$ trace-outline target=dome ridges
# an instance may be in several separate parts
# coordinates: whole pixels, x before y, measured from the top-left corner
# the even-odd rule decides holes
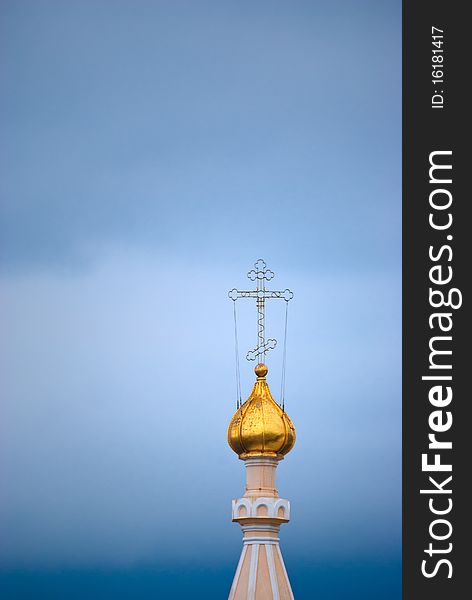
[[[250,456],[283,456],[291,450],[295,441],[295,430],[289,416],[276,402],[273,398],[265,377],[267,370],[266,365],[257,365],[255,370],[258,377],[247,400],[235,413],[228,427],[228,442],[231,448],[242,458]]]

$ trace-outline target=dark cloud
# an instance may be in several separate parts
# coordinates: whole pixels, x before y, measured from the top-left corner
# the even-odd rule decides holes
[[[50,3],[4,4],[1,116],[3,147],[1,195],[1,248],[3,268],[81,265],[94,255],[90,249],[105,243],[130,243],[173,253],[177,248],[185,254],[197,245],[207,257],[223,244],[243,245],[258,235],[262,222],[270,252],[286,239],[306,262],[321,251],[332,264],[345,244],[344,262],[396,260],[399,246],[400,101],[399,16],[394,6],[363,2],[353,14],[351,3],[301,3],[298,13],[273,3],[250,7],[209,3],[143,3],[131,10],[127,3],[68,4]]]

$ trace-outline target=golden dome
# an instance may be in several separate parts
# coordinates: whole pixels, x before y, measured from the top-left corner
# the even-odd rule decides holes
[[[289,417],[275,401],[272,396],[265,377],[268,371],[267,365],[260,364],[255,367],[257,380],[248,399],[236,412],[232,418],[228,428],[228,442],[230,446],[242,459],[252,456],[270,456],[281,457],[288,453],[293,447],[296,437],[294,425]]]

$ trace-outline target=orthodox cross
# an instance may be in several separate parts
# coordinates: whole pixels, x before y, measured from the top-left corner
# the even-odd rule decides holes
[[[247,276],[252,281],[256,281],[256,290],[246,291],[240,291],[234,288],[228,292],[228,296],[234,302],[239,298],[255,298],[258,316],[257,320],[258,332],[256,349],[247,352],[246,359],[251,361],[258,359],[260,362],[264,362],[266,353],[270,350],[275,348],[277,343],[276,339],[265,339],[265,300],[270,299],[277,298],[285,300],[288,303],[293,297],[293,293],[288,289],[281,291],[266,290],[266,282],[270,281],[274,276],[274,272],[267,268],[265,263],[262,259],[258,259],[254,265],[254,269],[248,272]],[[262,357],[262,361],[258,357]]]

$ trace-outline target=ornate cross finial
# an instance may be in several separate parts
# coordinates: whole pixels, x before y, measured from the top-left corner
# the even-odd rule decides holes
[[[240,291],[234,288],[228,292],[229,298],[235,302],[239,298],[255,298],[258,315],[257,323],[258,327],[258,342],[256,348],[248,352],[246,356],[247,360],[255,360],[262,356],[262,360],[258,362],[264,362],[265,356],[268,351],[275,348],[277,343],[275,339],[265,339],[265,303],[266,299],[278,298],[284,300],[288,303],[293,297],[293,293],[288,289],[281,291],[276,291],[266,290],[265,283],[273,278],[275,273],[266,267],[266,263],[260,258],[254,265],[254,269],[248,272],[247,276],[252,281],[257,281],[256,290],[248,291]]]

